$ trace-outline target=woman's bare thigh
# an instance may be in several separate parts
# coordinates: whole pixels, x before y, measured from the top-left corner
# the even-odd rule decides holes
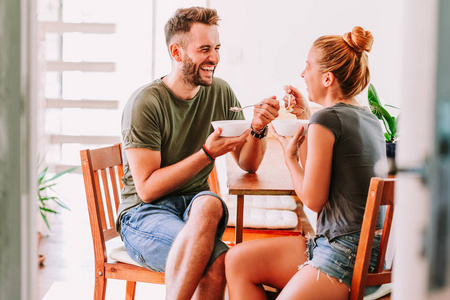
[[[253,240],[235,246],[226,254],[232,259],[237,259],[238,266],[250,281],[255,284],[265,284],[277,288],[283,288],[289,280],[297,271],[299,266],[307,260],[306,251],[306,241],[304,237],[300,236],[290,236],[288,237],[281,237]]]
[[[282,291],[276,300],[291,299],[299,299],[306,300],[310,299],[319,300],[323,299],[326,300],[344,300],[348,299],[349,291],[349,287],[344,283],[340,282],[335,278],[328,275],[311,266],[306,265],[294,275]]]

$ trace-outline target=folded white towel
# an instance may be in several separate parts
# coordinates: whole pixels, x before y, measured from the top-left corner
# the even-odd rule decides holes
[[[256,196],[252,195],[246,195],[244,199],[244,208],[250,207],[254,208],[271,209],[290,210],[294,211],[297,207],[296,198],[293,196],[270,196],[260,195]],[[228,208],[236,208],[237,204],[237,196],[231,195],[224,196],[224,200],[226,203]]]
[[[244,208],[243,227],[246,228],[257,228],[278,229],[282,229],[295,228],[298,224],[298,219],[297,215],[294,211],[286,210],[263,209],[257,208],[248,208]],[[228,226],[235,226],[236,216],[236,208],[229,208],[229,217]]]

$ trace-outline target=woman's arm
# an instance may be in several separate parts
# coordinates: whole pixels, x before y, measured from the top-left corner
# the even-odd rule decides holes
[[[335,138],[331,131],[320,125],[316,124],[310,124],[307,139],[307,143],[304,143],[306,137],[301,137],[302,127],[298,130],[292,139],[287,139],[279,135],[274,132],[274,136],[280,141],[283,149],[286,164],[290,173],[294,188],[298,197],[307,207],[316,212],[320,212],[328,198],[331,174],[332,157]],[[308,155],[306,160],[301,164],[301,156],[305,155],[299,150],[304,146],[306,146]]]
[[[299,197],[307,207],[316,212],[320,212],[322,208],[328,200],[330,183],[333,154],[333,148],[335,140],[334,134],[329,129],[317,124],[310,124],[308,134],[308,146],[307,150],[308,154],[304,170],[305,175],[301,184],[294,185],[300,194]],[[294,178],[291,176],[294,182]]]

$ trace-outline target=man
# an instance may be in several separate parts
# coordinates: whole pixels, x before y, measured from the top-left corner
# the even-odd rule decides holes
[[[165,26],[166,41],[172,61],[172,69],[169,75],[155,81],[135,92],[131,97],[124,110],[122,122],[122,133],[124,153],[124,186],[117,226],[130,256],[143,266],[154,271],[165,272],[167,299],[222,299],[225,285],[224,266],[224,256],[228,248],[221,240],[228,218],[228,210],[220,197],[209,191],[207,179],[214,165],[215,158],[230,152],[244,171],[256,172],[264,155],[266,144],[264,137],[267,133],[267,125],[278,116],[279,104],[275,97],[262,100],[264,104],[255,108],[251,128],[239,137],[220,138],[221,128],[212,132],[211,120],[244,119],[242,112],[232,112],[228,108],[240,105],[231,89],[225,81],[213,77],[219,58],[220,41],[217,26],[219,19],[215,10],[197,7],[183,9],[178,9]]]

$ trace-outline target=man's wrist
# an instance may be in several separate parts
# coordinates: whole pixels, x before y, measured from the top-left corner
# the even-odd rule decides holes
[[[254,128],[256,127],[253,126],[253,124],[251,124],[251,130],[257,133],[261,133],[267,126],[268,125],[264,126],[258,130]],[[258,128],[257,126],[256,128]]]
[[[256,138],[261,139],[267,136],[268,131],[268,127],[267,125],[262,128],[263,129],[257,130],[255,130],[252,125],[251,128],[251,135]]]
[[[215,160],[215,158],[209,151],[206,147],[205,143],[202,147],[202,149],[205,154],[211,162],[214,162]]]

